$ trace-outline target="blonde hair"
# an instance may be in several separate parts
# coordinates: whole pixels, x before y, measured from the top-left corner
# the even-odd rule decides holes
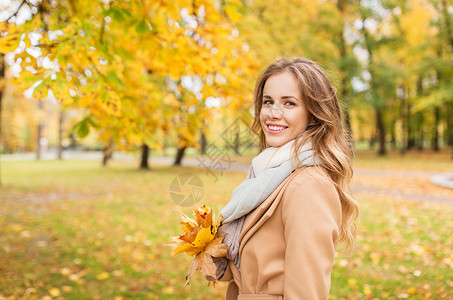
[[[306,129],[295,142],[292,149],[292,160],[299,160],[297,154],[306,141],[310,141],[313,147],[315,161],[322,161],[321,166],[326,170],[338,193],[341,202],[342,216],[342,223],[340,227],[340,242],[345,242],[347,249],[352,249],[358,228],[356,222],[359,214],[358,203],[352,196],[349,185],[353,174],[352,165],[353,152],[349,133],[345,133],[342,124],[342,112],[336,94],[336,90],[320,66],[306,58],[285,58],[272,63],[259,77],[255,86],[254,95],[254,103],[255,111],[254,122],[249,131],[259,136],[261,151],[267,147],[265,136],[260,123],[260,114],[262,106],[263,89],[267,79],[273,75],[288,71],[294,74],[298,81],[303,100],[309,113],[308,125]]]

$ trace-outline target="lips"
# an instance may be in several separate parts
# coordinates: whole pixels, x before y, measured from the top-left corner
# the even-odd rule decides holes
[[[282,132],[288,128],[289,127],[281,125],[275,124],[266,124],[266,125],[268,132],[273,133],[278,133]]]

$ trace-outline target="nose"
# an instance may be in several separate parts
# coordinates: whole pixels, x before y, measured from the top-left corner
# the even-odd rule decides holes
[[[280,106],[276,104],[269,108],[269,117],[272,119],[280,119],[282,118],[283,112]]]

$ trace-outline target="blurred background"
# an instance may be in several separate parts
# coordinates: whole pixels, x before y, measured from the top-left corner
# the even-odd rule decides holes
[[[183,288],[191,257],[171,255],[170,236],[180,235],[178,209],[189,215],[196,205],[208,204],[217,212],[230,200],[232,190],[244,179],[251,159],[258,153],[257,140],[247,132],[253,120],[252,91],[260,71],[278,58],[304,56],[321,64],[336,87],[344,114],[344,125],[353,138],[355,149],[353,191],[362,209],[356,248],[351,255],[339,249],[333,271],[330,299],[453,299],[453,220],[453,24],[453,2],[449,0],[274,0],[205,0],[145,1],[79,0],[75,1],[27,0],[1,0],[0,9],[0,299],[222,299],[226,285],[222,282],[210,287],[200,274],[195,275],[189,287]],[[196,185],[183,178],[199,177]]]

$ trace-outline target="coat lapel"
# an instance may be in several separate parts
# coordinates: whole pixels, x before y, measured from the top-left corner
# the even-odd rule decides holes
[[[288,176],[274,191],[264,202],[252,211],[249,214],[246,218],[239,239],[239,255],[241,255],[244,246],[250,237],[263,225],[266,220],[270,218],[278,205],[287,187],[291,180],[302,168],[300,168]]]

